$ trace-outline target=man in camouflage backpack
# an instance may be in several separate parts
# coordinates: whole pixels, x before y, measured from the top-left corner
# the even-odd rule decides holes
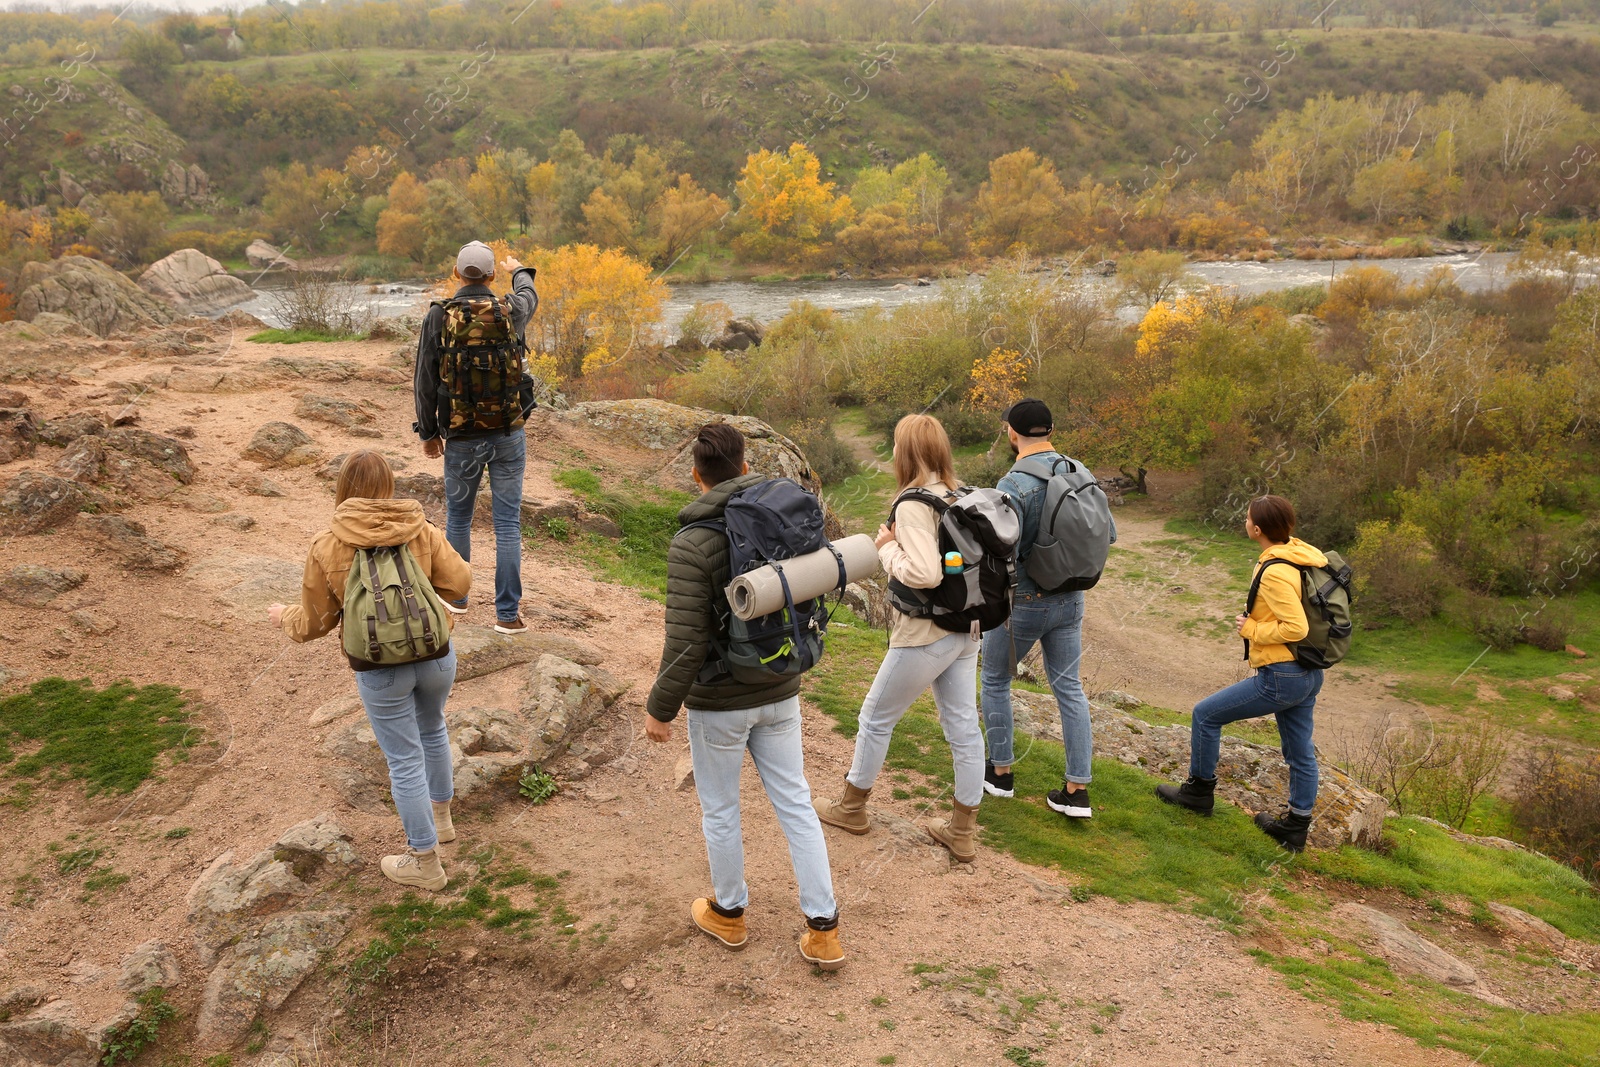
[[[498,633],[514,634],[527,630],[520,616],[521,507],[526,456],[525,419],[535,404],[526,358],[525,330],[538,305],[534,271],[509,256],[502,266],[512,272],[512,293],[497,299],[490,288],[496,269],[493,251],[476,240],[460,248],[453,277],[461,285],[450,299],[432,302],[421,327],[415,373],[416,429],[430,458],[444,457],[447,539],[464,560],[470,560],[470,534],[476,499],[485,469],[489,473],[496,544],[495,603]],[[446,604],[456,614],[467,612],[465,600]]]

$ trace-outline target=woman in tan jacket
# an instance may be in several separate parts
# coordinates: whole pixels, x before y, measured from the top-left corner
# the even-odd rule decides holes
[[[816,802],[821,821],[859,835],[871,828],[865,803],[885,760],[894,727],[912,703],[931,686],[944,734],[952,750],[955,776],[951,817],[924,823],[929,833],[963,863],[975,858],[976,813],[982,796],[984,745],[976,703],[976,675],[979,640],[970,633],[946,631],[929,618],[915,618],[891,609],[890,647],[860,711],[854,757],[841,800]],[[882,526],[876,539],[883,569],[892,578],[915,589],[935,589],[943,579],[943,561],[938,547],[937,514],[928,504],[910,499],[898,502],[895,527]],[[957,483],[948,436],[938,419],[920,414],[901,418],[894,433],[894,466],[897,482],[897,500],[909,490],[920,488],[954,501]]]
[[[408,852],[382,858],[382,874],[401,885],[439,891],[448,883],[437,853],[437,845],[455,839],[449,806],[453,795],[452,761],[443,711],[456,674],[456,655],[447,642],[442,650],[422,660],[395,666],[382,666],[348,657],[369,722],[389,766],[393,798],[408,839]],[[465,599],[470,587],[471,571],[440,530],[428,523],[417,500],[393,498],[394,475],[385,457],[369,450],[352,453],[341,466],[336,489],[336,507],[330,528],[314,538],[305,566],[300,605],[273,604],[268,618],[298,644],[321,637],[339,628],[348,571],[357,549],[406,545],[438,595],[446,601]]]

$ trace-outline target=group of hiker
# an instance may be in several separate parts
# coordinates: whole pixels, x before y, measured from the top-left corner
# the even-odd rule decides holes
[[[889,648],[862,702],[852,764],[835,799],[814,799],[804,769],[799,693],[803,675],[824,652],[829,613],[822,597],[786,598],[779,610],[750,620],[733,613],[726,590],[733,578],[816,551],[843,558],[825,538],[822,502],[793,482],[750,470],[743,433],[719,420],[700,428],[691,447],[697,498],[683,509],[667,557],[665,632],[659,671],[648,697],[645,736],[669,741],[680,710],[685,717],[710,871],[710,891],[689,905],[693,924],[731,950],[745,947],[748,898],[740,814],[740,774],[748,751],[789,846],[804,924],[798,948],[804,960],[830,971],[845,963],[824,825],[862,836],[873,829],[868,803],[901,716],[930,688],[953,763],[949,813],[923,823],[927,834],[957,862],[973,862],[980,800],[1017,795],[1011,681],[1036,645],[1060,713],[1065,760],[1062,783],[1044,803],[1073,823],[1091,819],[1093,734],[1080,672],[1085,594],[1100,578],[1117,531],[1104,492],[1084,465],[1055,451],[1051,410],[1039,399],[1023,399],[1001,416],[1015,462],[995,488],[961,486],[947,432],[933,415],[907,414],[893,430],[894,500],[873,541],[887,582]],[[390,771],[392,793],[409,847],[381,861],[383,875],[404,886],[438,891],[448,883],[438,847],[453,840],[451,756],[443,710],[456,674],[450,627],[468,609],[471,520],[483,474],[489,473],[496,539],[495,630],[521,634],[520,510],[526,441],[523,425],[535,403],[522,335],[538,304],[534,271],[508,258],[512,292],[498,299],[489,288],[497,267],[490,248],[474,241],[457,255],[455,295],[432,305],[422,324],[415,375],[416,429],[427,456],[444,458],[447,528],[441,535],[413,500],[395,498],[393,471],[380,453],[356,452],[340,468],[333,522],[310,546],[300,605],[272,605],[269,617],[297,642],[339,630],[362,702]],[[1234,620],[1253,673],[1194,706],[1188,778],[1155,790],[1162,800],[1207,816],[1213,809],[1221,726],[1239,719],[1275,715],[1289,769],[1288,807],[1254,819],[1263,831],[1292,852],[1304,848],[1318,786],[1312,718],[1324,671],[1348,644],[1349,567],[1297,538],[1290,501],[1266,494],[1249,500],[1243,529],[1261,548],[1245,611]]]

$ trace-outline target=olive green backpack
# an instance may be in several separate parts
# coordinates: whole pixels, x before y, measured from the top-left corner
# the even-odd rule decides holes
[[[1326,669],[1340,662],[1348,652],[1353,631],[1351,611],[1352,587],[1352,569],[1337,552],[1325,552],[1327,563],[1322,567],[1311,567],[1280,558],[1268,558],[1257,571],[1248,592],[1246,614],[1253,610],[1263,575],[1269,565],[1280,564],[1294,567],[1301,575],[1302,601],[1310,630],[1304,640],[1287,645],[1298,664],[1308,669]],[[1248,659],[1250,642],[1245,640],[1245,655]]]
[[[446,608],[407,546],[393,547],[357,548],[348,573],[343,604],[342,639],[344,653],[355,659],[388,667],[427,659],[447,647],[450,632]]]

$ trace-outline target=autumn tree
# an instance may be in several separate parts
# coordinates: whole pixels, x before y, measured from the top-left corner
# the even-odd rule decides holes
[[[170,212],[158,193],[151,192],[105,193],[100,199],[100,217],[94,231],[96,242],[126,267],[150,262],[158,255]]]
[[[423,259],[425,240],[422,225],[422,212],[427,200],[426,188],[408,171],[401,171],[389,186],[386,205],[378,217],[376,231],[379,254],[419,262]]]
[[[485,236],[506,237],[513,227],[524,223],[527,217],[526,203],[527,197],[526,175],[530,163],[524,151],[481,153],[476,160],[474,172],[465,182],[465,196]]]
[[[835,195],[835,183],[821,181],[819,160],[804,144],[796,142],[786,151],[763,150],[748,157],[735,188],[740,204],[736,221],[743,232],[734,241],[735,252],[748,259],[798,258],[804,245],[829,241],[839,227],[852,220],[855,210],[848,195]]]
[[[585,235],[597,243],[621,248],[633,255],[663,268],[673,262],[697,237],[726,213],[726,201],[702,189],[689,174],[672,175],[659,154],[643,146],[636,149],[630,164],[624,167],[614,161],[609,151],[602,164],[607,176],[584,203]]]
[[[476,238],[478,230],[470,204],[457,185],[444,179],[433,179],[424,186],[425,200],[419,214],[423,243],[423,262],[436,263],[454,256],[460,246]]]
[[[293,241],[303,249],[314,250],[320,242],[322,233],[330,219],[336,217],[350,197],[347,179],[341,172],[328,168],[320,168],[313,172],[296,160],[281,170],[267,170],[263,175],[266,187],[262,202],[266,220],[276,236]]]
[[[1028,147],[994,159],[989,166],[989,179],[979,188],[974,209],[974,233],[981,248],[992,253],[1003,253],[1022,246],[1034,251],[1052,251],[1060,246],[1059,222],[1065,206],[1065,191],[1051,161],[1041,159]]]
[[[667,296],[665,285],[652,275],[648,265],[616,249],[602,250],[592,244],[573,244],[554,249],[538,249],[523,258],[539,272],[541,305],[527,332],[530,345],[554,360],[562,376],[571,380],[628,358],[650,344]]]

